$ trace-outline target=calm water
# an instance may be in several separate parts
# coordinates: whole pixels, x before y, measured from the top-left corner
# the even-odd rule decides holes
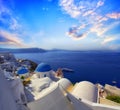
[[[21,54],[16,54],[14,55],[18,58],[23,58],[32,60],[39,64],[39,63],[43,62],[47,63],[55,70],[60,67],[63,68],[69,68],[74,70],[74,72],[65,73],[65,77],[66,77],[72,81],[73,83],[85,80],[90,81],[94,83],[98,83],[105,84],[105,83],[112,84],[112,81],[117,81],[117,86],[119,86],[120,88],[120,52],[71,52],[61,51],[58,51],[54,52],[37,53]]]

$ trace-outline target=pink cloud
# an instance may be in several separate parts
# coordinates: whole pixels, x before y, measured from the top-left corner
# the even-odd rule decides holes
[[[109,19],[107,17],[103,17],[99,19],[98,22],[100,23],[104,21],[107,21]]]
[[[113,41],[117,39],[114,37],[106,37],[108,38],[104,38],[104,41],[103,39],[102,44],[105,44]]]
[[[120,13],[110,13],[112,14],[107,14],[106,16],[112,19],[120,19]]]
[[[79,26],[78,29],[81,30],[79,29],[84,29],[86,26],[86,24],[83,24]]]
[[[91,27],[90,32],[96,33],[97,35],[97,36],[101,37],[109,30],[110,30],[116,26],[119,25],[120,22],[115,22],[110,24],[108,25],[110,26],[106,26],[102,23],[97,23],[92,26],[94,27]]]
[[[95,24],[92,28],[91,26],[90,32],[96,33],[98,37],[99,36],[102,36],[107,30],[108,29],[101,27],[104,25],[101,23],[97,23],[99,24]]]
[[[80,30],[85,28],[86,26],[86,24],[84,24],[80,26],[75,26],[69,29],[69,31],[67,33],[68,36],[75,40],[79,40],[83,39],[87,37],[88,33],[86,32],[79,33]]]
[[[105,4],[104,3],[103,1],[98,1],[96,8],[97,6],[97,8]]]
[[[7,32],[8,31],[0,30],[0,36],[1,36],[5,39],[4,43],[3,41],[0,41],[0,44],[5,44],[12,45],[20,47],[24,47],[25,45],[23,42],[23,40],[19,38],[20,37],[16,34]]]
[[[73,33],[67,32],[67,35],[73,39],[74,40],[80,40],[86,38],[88,33],[81,33],[83,34]]]
[[[93,15],[94,11],[95,10],[90,10],[86,11],[83,15],[84,16]]]

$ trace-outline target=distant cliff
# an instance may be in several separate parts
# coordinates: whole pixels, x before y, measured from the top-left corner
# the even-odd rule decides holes
[[[46,50],[39,48],[24,48],[14,49],[4,48],[0,48],[0,52],[5,52],[18,53],[35,53],[46,52]]]

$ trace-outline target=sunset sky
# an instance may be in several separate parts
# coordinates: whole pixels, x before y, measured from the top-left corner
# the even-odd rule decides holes
[[[98,50],[111,49],[113,50],[120,49],[120,0],[0,0],[0,47],[11,48],[27,48],[36,47],[46,49],[58,49],[79,50]]]

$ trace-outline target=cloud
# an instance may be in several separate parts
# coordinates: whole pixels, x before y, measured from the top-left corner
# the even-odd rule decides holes
[[[86,38],[89,33],[93,31],[98,33],[99,34],[97,30],[96,29],[97,22],[101,23],[101,22],[109,20],[107,18],[102,16],[97,13],[96,12],[97,9],[104,5],[104,0],[98,0],[90,2],[89,0],[82,0],[78,2],[75,2],[75,0],[60,0],[60,6],[61,6],[63,11],[64,11],[72,17],[78,20],[79,24],[79,26],[73,28],[73,27],[69,29],[69,32],[68,30],[67,35],[73,38],[81,40],[81,39]],[[100,29],[100,32],[101,30],[103,34],[104,33],[104,29]],[[91,27],[95,27],[94,31],[93,28],[91,31]]]
[[[102,0],[98,1],[100,0],[93,1],[91,2],[88,0],[82,0],[75,2],[75,0],[68,0],[70,1],[66,0],[60,0],[60,5],[65,12],[66,10],[66,14],[67,12],[71,17],[76,18],[80,16],[87,16],[94,13],[95,10],[104,4],[104,1]]]
[[[87,38],[87,33],[84,33],[80,34],[73,34],[69,35],[72,39],[76,40],[80,40],[85,38],[86,36]]]
[[[120,13],[112,12],[114,13],[110,13],[109,14],[110,10],[105,8],[104,5],[106,5],[105,2],[105,0],[97,0],[93,1],[89,0],[82,0],[78,1],[74,0],[60,0],[60,5],[62,9],[63,12],[67,12],[65,13],[68,14],[73,18],[77,20],[78,20],[78,22],[77,26],[72,27],[72,28],[70,27],[67,33],[67,36],[70,37],[75,40],[90,39],[94,41],[94,39],[97,39],[97,43],[101,45],[102,46],[103,44],[106,45],[113,41],[117,40],[115,36],[110,37],[112,35],[107,33],[109,31],[110,31],[120,24],[120,22],[115,20],[120,19]],[[112,19],[114,20],[109,22],[110,19]],[[109,37],[105,37],[106,36],[107,36]]]
[[[18,20],[18,17],[13,14],[13,11],[6,6],[5,5],[4,1],[2,0],[0,0],[0,18],[1,26],[0,27],[3,26],[1,27],[6,27],[10,30],[14,31],[18,30],[21,26]]]
[[[94,12],[94,8],[93,10],[89,10],[84,13],[83,16],[94,15],[95,13]]]
[[[10,1],[7,5],[4,0],[0,0],[0,44],[9,46],[20,47],[28,47],[24,44],[23,39],[20,38],[20,37],[25,35],[23,35],[24,33],[24,31],[22,31],[22,33],[20,33],[22,29],[23,28],[21,24],[23,24],[19,21],[19,17],[14,14],[14,10],[12,10],[12,8],[10,6],[11,2]]]
[[[114,37],[107,37],[103,39],[102,44],[105,44],[113,41],[117,39]]]
[[[100,23],[108,20],[108,18],[106,17],[102,17],[98,19],[98,23]]]
[[[25,45],[23,42],[23,40],[19,38],[17,34],[12,33],[2,30],[0,30],[0,44],[5,44],[12,45],[20,47],[24,47]]]
[[[83,29],[83,27],[84,29],[86,25],[84,24],[85,25],[71,27],[67,33],[66,32],[67,35],[75,40],[85,39],[83,38],[87,37],[87,33],[88,35],[87,31],[85,34],[84,32],[80,33],[79,34],[79,30]]]
[[[97,8],[105,4],[104,3],[103,1],[98,1],[96,8],[97,6]]]
[[[99,37],[103,37],[104,34],[108,31],[112,29],[118,25],[120,24],[120,22],[115,22],[108,25],[105,25],[101,23],[95,24],[92,28],[91,26],[90,32],[97,33],[95,34]]]
[[[79,29],[84,29],[86,26],[86,24],[83,24],[79,26],[78,29],[81,30]]]
[[[108,17],[112,19],[120,19],[120,13],[110,13],[106,15]]]
[[[17,19],[16,19],[12,17],[11,16],[11,21],[9,25],[11,30],[17,30],[22,27],[20,26],[22,25],[18,24],[18,23]]]
[[[74,0],[68,0],[70,1],[66,0],[60,0],[60,5],[63,9],[64,10],[69,14],[72,16],[70,17],[76,18],[79,14],[80,16],[80,12],[77,6],[75,4],[74,6],[74,2],[73,4]]]

